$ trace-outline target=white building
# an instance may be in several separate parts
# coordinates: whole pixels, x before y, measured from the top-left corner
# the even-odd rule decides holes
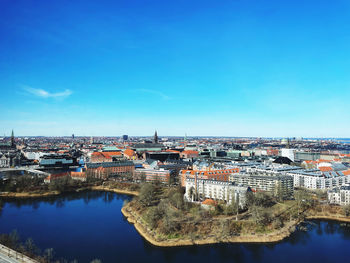
[[[282,157],[286,157],[290,159],[290,160],[294,162],[295,160],[295,149],[294,149],[285,148],[281,149],[281,155]]]
[[[4,154],[1,154],[0,152],[0,167],[2,168],[6,168],[10,166],[10,158],[8,157]]]
[[[332,189],[327,192],[328,198],[328,202],[331,204],[345,205],[349,205],[350,203],[350,185],[345,185],[335,188]]]
[[[301,187],[309,189],[329,189],[341,186],[345,184],[350,183],[350,176],[348,173],[329,171],[331,172],[322,172],[318,170],[294,170],[296,171],[291,171],[286,174],[293,176],[294,180],[294,187]]]
[[[196,194],[198,195],[199,199],[204,199],[208,198],[216,200],[222,200],[228,202],[226,203],[231,203],[233,199],[236,203],[238,201],[241,208],[245,207],[246,199],[246,194],[248,190],[248,187],[241,186],[237,185],[232,182],[219,181],[213,180],[202,179],[186,178],[185,183],[186,181],[186,186],[185,199],[189,201],[193,201]]]

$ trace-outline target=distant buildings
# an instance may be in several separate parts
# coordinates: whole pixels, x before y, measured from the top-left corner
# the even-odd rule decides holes
[[[118,158],[122,158],[122,153],[119,151],[105,151],[101,152],[93,152],[91,155],[91,162],[94,163],[107,162],[111,162],[116,159]]]

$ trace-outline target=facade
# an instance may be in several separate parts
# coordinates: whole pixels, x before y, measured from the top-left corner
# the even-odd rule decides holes
[[[329,203],[332,204],[345,205],[349,205],[350,203],[350,185],[342,185],[344,186],[337,187],[332,189],[327,192],[328,200]]]
[[[270,192],[273,196],[280,197],[283,199],[289,199],[293,198],[294,194],[293,181],[293,177],[288,175],[280,175],[272,173],[248,173],[246,174],[232,174],[230,177],[230,181],[234,182],[240,185],[248,186],[254,191],[265,191]]]
[[[117,151],[104,151],[102,152],[93,152],[91,156],[91,162],[94,163],[107,162],[111,162],[114,160],[112,159],[121,158],[123,157],[121,152]]]
[[[45,155],[40,161],[40,166],[47,167],[67,167],[71,166],[75,164],[75,162],[72,157],[71,157],[67,155]]]
[[[329,189],[341,186],[345,184],[350,183],[350,172],[345,171],[341,172],[329,171],[325,171],[323,172],[317,169],[312,170],[297,170],[288,172],[287,174],[293,176],[294,180],[294,187],[300,187],[310,189]]]
[[[147,182],[158,181],[162,183],[168,183],[169,181],[171,172],[169,170],[159,169],[160,170],[152,169],[136,169],[134,173],[134,180],[137,181],[143,181],[143,180]]]
[[[318,152],[300,152],[296,151],[295,154],[295,161],[299,161],[312,160],[314,161],[320,159],[320,153]]]
[[[191,178],[186,178],[185,183],[186,186],[185,199],[189,201],[194,201],[196,194],[199,199],[204,199],[209,198],[215,200],[220,200],[228,202],[226,203],[231,203],[233,200],[239,203],[239,205],[242,209],[246,203],[246,194],[248,190],[248,187],[240,186],[232,182],[228,182],[212,180]]]
[[[124,175],[133,175],[135,168],[135,166],[133,162],[129,161],[114,161],[116,162],[111,162],[91,163],[87,163],[86,166],[86,172],[87,176],[90,176],[98,178],[103,178],[103,179],[107,178],[111,176]]]
[[[286,157],[290,159],[290,160],[294,162],[295,160],[295,149],[294,149],[285,148],[281,149],[281,155],[282,157]]]
[[[83,181],[84,183],[87,179],[87,176],[85,172],[70,172],[70,177],[74,180]]]
[[[233,168],[231,169],[202,170],[181,170],[180,172],[181,186],[185,187],[185,182],[186,178],[193,178],[197,177],[199,179],[208,179],[220,181],[229,181],[229,176],[232,174],[237,173],[239,172],[239,168]]]
[[[197,158],[199,156],[199,152],[198,151],[190,150],[186,150],[180,153],[180,157],[186,159],[193,158]]]
[[[10,167],[10,158],[4,154],[1,154],[0,152],[0,168],[5,168]]]

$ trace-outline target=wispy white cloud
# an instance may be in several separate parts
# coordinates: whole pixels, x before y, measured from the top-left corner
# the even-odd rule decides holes
[[[163,99],[166,100],[170,100],[171,98],[171,97],[161,92],[156,90],[146,89],[137,89],[134,91],[139,92],[151,94],[158,96],[159,96]]]
[[[65,89],[64,91],[53,93],[43,89],[38,89],[27,86],[23,86],[22,88],[28,93],[37,97],[46,98],[64,98],[70,96],[72,93],[72,91],[68,89]]]

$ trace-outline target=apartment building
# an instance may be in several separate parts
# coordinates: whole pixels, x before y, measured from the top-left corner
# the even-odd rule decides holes
[[[265,191],[270,192],[273,196],[280,197],[284,199],[289,199],[293,198],[294,194],[293,181],[293,176],[271,173],[264,172],[260,173],[256,172],[255,173],[235,174],[230,175],[230,181],[235,183],[239,185],[243,185],[249,187],[254,191]]]
[[[330,190],[328,190],[327,194],[328,198],[328,202],[331,204],[345,205],[349,205],[350,203],[350,185],[342,185],[344,186],[337,187]]]
[[[189,201],[193,201],[197,198],[202,200],[208,198],[215,200],[220,200],[228,202],[226,203],[230,203],[233,201],[238,202],[240,207],[243,208],[246,203],[246,194],[249,189],[247,186],[243,186],[237,185],[233,182],[229,182],[206,179],[191,178],[187,177],[185,180],[186,190],[185,195],[185,199]]]

